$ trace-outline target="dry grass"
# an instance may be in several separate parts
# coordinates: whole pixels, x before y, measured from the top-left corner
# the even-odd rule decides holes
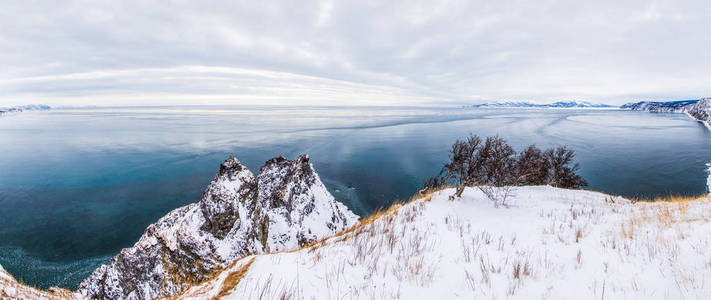
[[[675,203],[680,202],[686,202],[695,201],[707,198],[708,197],[707,195],[695,196],[673,195],[669,195],[667,196],[654,198],[653,200],[639,199],[639,201],[650,202],[673,202]]]
[[[708,195],[700,196],[667,195],[669,196],[659,197],[652,199],[638,199],[633,201],[635,205],[630,207],[628,212],[629,218],[620,224],[620,235],[626,239],[633,239],[638,228],[645,227],[651,224],[655,224],[660,231],[677,225],[701,220],[708,221],[711,217],[711,210],[707,214],[702,211],[696,210],[690,210],[690,208],[699,205],[704,201],[709,201]],[[665,241],[660,237],[660,243]]]
[[[238,285],[241,280],[246,274],[253,262],[255,261],[256,257],[254,257],[246,263],[241,267],[235,271],[229,273],[223,282],[219,292],[217,296],[216,296],[211,299],[219,299],[229,294],[232,289]]]
[[[461,238],[461,249],[450,249],[461,255],[458,266],[462,267],[462,285],[475,295],[490,298],[520,294],[528,289],[531,280],[543,279],[560,271],[563,266],[573,264],[578,273],[597,267],[596,252],[583,257],[583,250],[595,244],[601,227],[610,234],[603,234],[602,247],[610,249],[624,262],[628,259],[637,259],[658,265],[677,264],[684,253],[684,244],[689,243],[698,253],[706,253],[711,241],[679,238],[678,235],[694,224],[685,222],[711,217],[711,210],[704,208],[711,200],[700,197],[671,196],[648,200],[631,201],[610,196],[602,203],[596,199],[583,197],[574,199],[569,207],[541,208],[540,217],[551,222],[542,224],[543,235],[539,247],[531,247],[524,237],[513,234],[500,234],[495,230],[490,232],[468,224],[468,219],[455,214],[443,215],[444,223],[435,227],[448,229],[453,235]],[[290,252],[303,250],[297,258],[323,268],[323,289],[328,299],[349,298],[399,298],[401,283],[427,288],[441,267],[433,253],[437,253],[438,239],[437,231],[422,225],[418,217],[424,214],[424,208],[438,190],[396,203],[365,217],[357,224],[348,229]],[[240,295],[244,294],[245,298],[300,298],[301,286],[298,280],[288,277],[253,278],[244,279],[240,285]],[[682,288],[697,288],[701,283],[689,270],[672,268],[671,273],[662,274]],[[545,250],[549,244],[555,247],[575,247],[568,260],[560,261]],[[363,283],[344,281],[343,275],[353,268],[363,271]],[[622,284],[606,281],[605,293],[612,295],[623,289]],[[394,278],[399,285],[395,288],[376,284],[384,278]],[[631,288],[638,292],[648,288],[631,279]],[[339,252],[339,261],[330,261],[324,257]],[[595,296],[599,298],[599,282],[595,281]],[[608,264],[604,262],[604,272],[608,273]],[[615,234],[619,229],[623,235]],[[506,295],[497,293],[504,290]],[[709,261],[706,269],[711,269]]]
[[[0,299],[41,299],[56,300],[75,299],[74,294],[70,291],[66,289],[56,287],[52,287],[45,291],[25,284],[21,282],[16,281],[13,276],[8,273],[12,280],[0,279]],[[14,289],[14,295],[8,295],[9,290],[3,289],[2,287]]]
[[[343,231],[339,232],[334,235],[322,239],[302,246],[301,248],[288,251],[288,253],[295,252],[305,249],[309,249],[308,252],[310,253],[315,251],[319,248],[325,246],[329,240],[333,240],[335,242],[341,242],[369,231],[364,229],[375,221],[384,217],[391,218],[391,219],[398,215],[398,211],[397,210],[403,206],[418,200],[423,200],[425,203],[431,201],[433,194],[440,191],[451,188],[450,186],[445,186],[428,192],[423,194],[416,194],[406,201],[396,201],[386,208],[381,208],[369,215],[361,219],[359,223]]]
[[[435,245],[431,243],[424,243],[426,236],[411,239],[415,244],[402,244],[398,242],[407,231],[407,234],[426,234],[417,232],[409,233],[412,229],[405,225],[415,219],[423,205],[431,200],[434,193],[449,188],[445,187],[424,194],[416,195],[405,201],[396,202],[386,208],[381,209],[361,219],[359,223],[343,231],[293,250],[278,252],[282,253],[293,253],[304,250],[313,256],[315,264],[323,257],[318,249],[331,244],[345,242],[353,245],[356,250],[353,257],[346,263],[351,264],[360,264],[368,267],[371,272],[382,272],[390,268],[380,269],[378,261],[379,255],[373,255],[377,252],[385,252],[396,253],[400,260],[406,266],[401,270],[393,267],[390,271],[397,272],[395,275],[403,279],[415,279],[424,284],[429,281],[433,271],[431,267],[422,260],[420,256],[423,251]],[[271,296],[279,298],[291,298],[296,292],[294,284],[285,282],[275,283],[268,280],[256,284],[256,294],[250,294],[256,298],[270,298]],[[234,289],[245,275],[254,259],[254,258],[239,269],[229,274],[220,288],[220,292],[215,298],[219,298],[224,296]],[[273,295],[266,292],[274,288],[274,283],[279,286],[278,290],[287,291],[282,295]],[[422,199],[421,205],[413,205],[412,209],[400,210],[403,206]],[[326,277],[336,278],[339,274],[338,269],[328,273]],[[243,259],[239,259],[223,270],[231,270]],[[182,294],[172,298],[179,298],[190,295]],[[190,294],[200,294],[200,291],[193,290]],[[334,289],[339,289],[329,286],[329,290]]]

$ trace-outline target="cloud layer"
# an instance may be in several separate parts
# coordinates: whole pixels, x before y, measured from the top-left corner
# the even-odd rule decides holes
[[[142,1],[74,1],[57,3],[11,0],[0,5],[0,104],[46,103],[53,105],[271,104],[299,105],[447,105],[511,99],[542,101],[582,99],[600,102],[619,103],[640,98],[672,99],[711,96],[711,2],[707,1],[540,1],[285,1],[280,3],[197,1],[154,2]]]

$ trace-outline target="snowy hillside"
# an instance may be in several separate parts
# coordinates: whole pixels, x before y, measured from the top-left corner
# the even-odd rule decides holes
[[[628,103],[621,106],[622,109],[637,110],[653,112],[685,113],[690,117],[702,123],[711,130],[711,98],[704,98],[696,100],[688,100],[665,102],[656,102],[644,101],[633,103]]]
[[[308,299],[476,299],[709,299],[711,292],[711,200],[707,198],[693,201],[638,203],[600,193],[540,186],[516,188],[509,208],[496,207],[476,188],[467,189],[460,200],[449,201],[448,197],[454,190],[443,190],[367,219],[353,229],[297,251],[249,256],[239,260],[215,278],[191,289],[180,296],[184,299],[202,299],[215,296],[231,299],[276,299],[284,296]]]

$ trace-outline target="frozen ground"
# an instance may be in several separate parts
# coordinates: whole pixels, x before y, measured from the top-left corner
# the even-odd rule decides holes
[[[708,197],[697,200],[677,199],[673,202],[633,203],[625,199],[594,192],[558,189],[550,187],[521,187],[514,190],[507,207],[497,207],[477,189],[468,189],[460,200],[448,201],[451,190],[443,190],[362,221],[361,226],[296,251],[244,257],[211,280],[187,290],[181,297],[199,299],[216,296],[234,299],[273,299],[282,297],[304,299],[435,299],[439,298],[486,299],[711,299],[711,201]]]

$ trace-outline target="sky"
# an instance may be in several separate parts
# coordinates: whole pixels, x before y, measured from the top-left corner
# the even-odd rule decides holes
[[[40,103],[56,106],[109,105],[182,105],[186,104],[283,105],[458,105],[512,100],[542,103],[563,100],[578,100],[614,104],[640,100],[694,99],[711,95],[711,1],[603,1],[362,1],[303,1],[0,1],[0,106]]]

